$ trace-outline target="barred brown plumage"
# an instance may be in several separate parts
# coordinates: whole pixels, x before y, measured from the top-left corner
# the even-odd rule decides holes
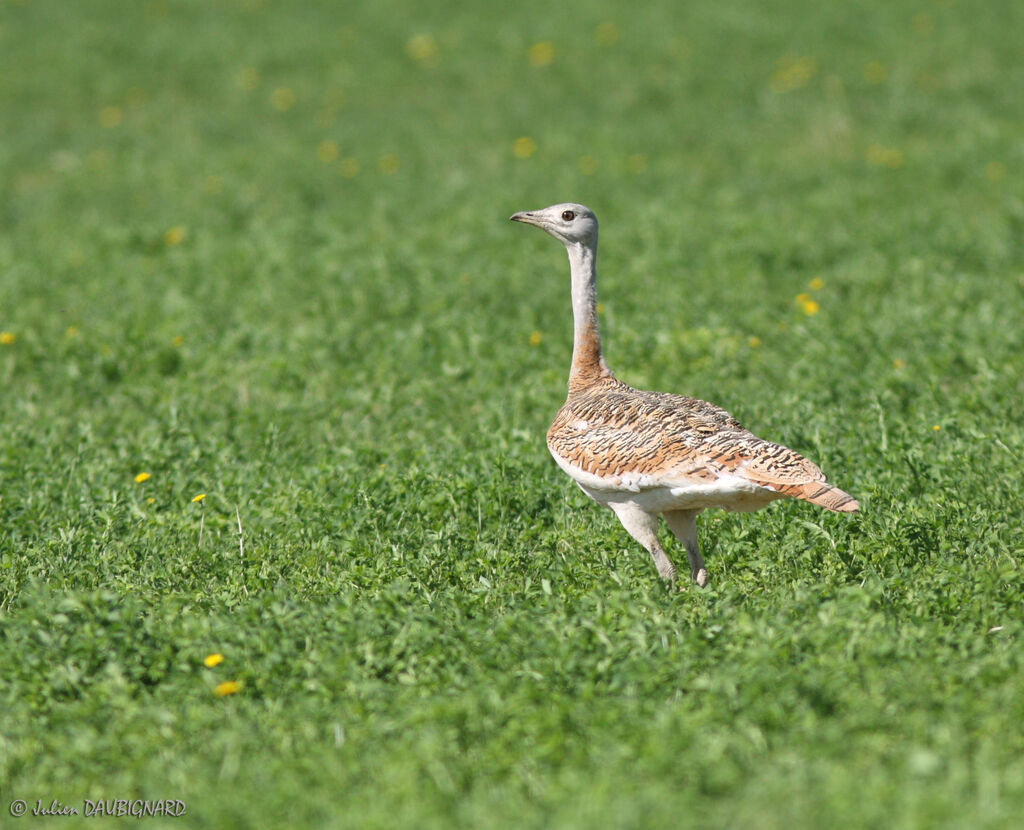
[[[703,588],[708,576],[697,543],[696,517],[703,509],[756,510],[779,498],[795,497],[838,512],[856,512],[860,507],[853,497],[828,483],[819,467],[793,450],[754,436],[726,411],[702,400],[678,395],[637,390],[617,380],[604,362],[597,323],[596,280],[597,220],[590,208],[569,202],[536,211],[516,213],[510,219],[540,227],[565,245],[570,259],[574,336],[568,396],[547,433],[547,446],[558,464],[590,497],[614,511],[627,531],[649,551],[662,579],[674,580],[676,571],[657,538],[657,517],[663,514],[671,531],[686,546],[692,579]]]

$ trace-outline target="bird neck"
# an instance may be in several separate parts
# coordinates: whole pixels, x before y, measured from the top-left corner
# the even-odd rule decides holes
[[[613,377],[603,359],[597,317],[596,282],[596,246],[586,246],[576,243],[567,246],[571,272],[571,287],[574,324],[574,341],[569,383],[570,394],[575,390],[582,389],[605,377]]]

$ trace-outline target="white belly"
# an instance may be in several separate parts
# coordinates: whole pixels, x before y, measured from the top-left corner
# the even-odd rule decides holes
[[[732,511],[751,511],[760,509],[776,499],[785,498],[783,494],[736,475],[722,474],[713,480],[696,480],[666,475],[653,475],[626,473],[620,475],[598,476],[574,466],[557,455],[552,454],[557,463],[580,487],[589,496],[601,505],[630,502],[651,513],[679,510],[719,508]]]

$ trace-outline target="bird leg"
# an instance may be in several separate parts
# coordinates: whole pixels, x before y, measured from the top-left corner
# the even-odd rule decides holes
[[[660,577],[667,582],[674,582],[676,575],[676,569],[665,553],[657,537],[657,514],[648,513],[634,504],[626,503],[613,503],[609,505],[616,514],[623,526],[631,536],[643,546],[651,555]]]
[[[664,512],[665,520],[674,536],[685,546],[690,564],[691,578],[702,588],[707,585],[708,577],[704,562],[700,554],[699,549],[696,518],[700,510],[679,510]]]

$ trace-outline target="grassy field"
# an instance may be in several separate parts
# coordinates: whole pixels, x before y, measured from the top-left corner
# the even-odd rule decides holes
[[[188,804],[184,818],[145,820],[146,827],[433,828],[1015,828],[1024,814],[1024,501],[1024,5],[1014,0],[819,3],[800,0],[640,4],[381,2],[0,0],[0,826],[104,826],[102,819],[9,817],[13,802],[175,798]],[[603,223],[599,289],[607,360],[633,386],[697,395],[723,405],[754,431],[809,455],[863,506],[854,518],[787,501],[753,515],[705,513],[700,534],[712,585],[674,593],[660,585],[649,557],[554,466],[542,437],[565,392],[571,336],[567,261],[554,240],[506,221],[511,212],[568,200],[589,204]]]

